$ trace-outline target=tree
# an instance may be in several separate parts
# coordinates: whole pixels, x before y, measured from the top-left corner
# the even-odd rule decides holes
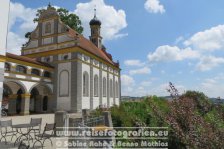
[[[79,33],[81,34],[83,31],[82,23],[78,16],[76,14],[70,13],[69,12],[67,9],[63,8],[53,8],[56,10],[60,17],[61,21],[67,25],[71,28],[75,30]],[[46,10],[47,9],[38,9],[37,11],[36,18],[33,19],[34,23],[37,22],[38,22],[38,20],[42,12]],[[27,38],[30,38],[30,34],[32,33],[29,32],[25,34],[26,39]],[[49,5],[48,7],[54,7]]]

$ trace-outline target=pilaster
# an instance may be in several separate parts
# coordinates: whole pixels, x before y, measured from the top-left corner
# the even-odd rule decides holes
[[[27,94],[22,94],[21,97],[22,97],[21,104],[21,115],[29,115],[29,110],[30,102],[30,98],[31,94],[25,93]]]
[[[79,61],[73,61],[71,67],[71,76],[72,74],[71,81],[71,112],[76,113],[81,113],[82,111],[82,84],[83,86],[82,79],[82,63]],[[78,57],[78,53],[72,53],[72,59],[77,59]]]
[[[102,63],[100,63],[99,66],[100,66],[99,73],[99,104],[102,105]]]
[[[94,91],[93,86],[93,60],[94,59],[90,58],[90,110],[93,110],[93,89]]]
[[[110,105],[110,89],[109,91],[110,86],[109,73],[109,68],[108,66],[107,77],[107,106],[109,109]]]
[[[52,75],[53,79],[53,98],[54,100],[52,104],[52,110],[55,111],[57,110],[58,96],[58,78],[59,80],[58,75],[58,65],[59,64],[55,63],[54,62],[58,60],[58,55],[54,55],[53,57],[53,64],[55,69],[54,70],[53,77]]]
[[[115,101],[115,97],[116,95],[115,94],[117,91],[115,87],[115,75],[113,73],[113,87],[112,85],[113,91],[113,104],[117,103]]]

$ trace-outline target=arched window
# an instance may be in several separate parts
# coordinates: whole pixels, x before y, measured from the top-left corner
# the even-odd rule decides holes
[[[119,95],[119,86],[117,81],[116,80],[115,87],[115,95],[118,99]]]
[[[16,71],[22,73],[26,74],[27,72],[27,71],[26,67],[19,65],[16,66]]]
[[[69,72],[67,70],[62,70],[64,71],[61,71],[59,78],[61,79],[59,80],[60,82],[59,86],[60,90],[59,91],[59,95],[65,97],[69,96]]]
[[[51,33],[51,23],[49,21],[47,24],[46,22],[45,29],[45,34]]]
[[[98,94],[98,76],[96,74],[94,77],[94,96],[96,96],[97,98]]]
[[[50,62],[50,57],[45,57],[44,60],[46,62]]]
[[[83,75],[83,96],[87,96],[85,97],[89,96],[89,76],[87,72],[84,72]]]
[[[68,60],[68,55],[64,55],[63,58],[63,60]]]
[[[113,97],[113,82],[111,78],[110,81],[110,97]]]
[[[10,64],[9,63],[5,63],[5,71],[10,71]]]
[[[51,77],[51,73],[47,71],[44,72],[44,77],[50,78]]]
[[[32,69],[31,72],[31,74],[35,75],[40,76],[40,71],[36,69]]]
[[[106,78],[104,76],[103,81],[103,96],[106,97],[106,88],[107,90],[106,83]]]

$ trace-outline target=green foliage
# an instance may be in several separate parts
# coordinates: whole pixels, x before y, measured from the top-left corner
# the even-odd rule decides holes
[[[76,14],[70,13],[69,12],[67,9],[63,8],[57,8],[59,9],[54,8],[58,13],[62,22],[69,26],[71,28],[75,30],[79,33],[82,34],[83,30],[82,23],[78,16]],[[36,18],[34,18],[33,22],[38,22],[38,20],[42,12],[43,12],[47,9],[38,9],[37,11]],[[30,38],[30,32],[29,32],[25,34],[26,39],[27,38]]]
[[[211,110],[212,106],[211,100],[210,102],[208,98],[204,93],[201,92],[193,91],[187,91],[186,93],[182,95],[182,99],[183,97],[193,99],[197,107],[197,109],[195,110],[197,110],[203,115],[207,113],[207,112]]]
[[[146,98],[144,101],[134,102],[122,102],[119,107],[116,106],[111,108],[111,111],[114,127],[137,127],[135,126],[144,127],[144,126],[151,127],[169,127],[169,141],[168,139],[169,148],[219,148],[220,146],[224,146],[224,142],[219,140],[224,140],[224,105],[216,105],[210,101],[207,96],[203,93],[194,91],[187,91],[186,93],[179,97],[171,101],[166,100],[166,99],[154,96]]]
[[[69,13],[69,11],[68,10],[63,8],[59,8],[58,10],[57,8],[57,11],[60,17],[62,22],[63,22],[70,27],[75,30],[79,33],[81,34],[83,31],[83,29],[81,21],[77,15],[75,14]]]

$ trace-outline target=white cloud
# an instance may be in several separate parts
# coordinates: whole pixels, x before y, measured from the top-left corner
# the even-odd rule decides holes
[[[13,53],[16,54],[20,54],[20,52],[22,45],[26,43],[27,39],[25,39],[25,33],[29,31],[32,31],[36,25],[37,24],[33,23],[33,19],[35,18],[36,10],[37,9],[25,8],[22,4],[18,3],[12,3],[11,1],[10,6],[9,25],[9,30],[7,41],[7,52]],[[16,25],[16,30],[12,28]]]
[[[167,72],[165,70],[161,70],[160,72],[161,74],[165,74]]]
[[[127,60],[123,63],[127,66],[142,66],[145,64],[139,60],[133,60],[135,59],[131,60]]]
[[[130,76],[128,75],[121,75],[121,81],[123,86],[133,86],[135,83],[134,79]]]
[[[120,33],[121,30],[127,27],[126,16],[125,11],[121,9],[120,10],[116,10],[113,6],[105,4],[104,0],[91,0],[90,2],[84,3],[80,3],[76,5],[76,8],[74,12],[79,16],[82,21],[85,31],[84,30],[84,35],[89,36],[90,34],[89,25],[89,21],[93,18],[94,14],[94,8],[96,5],[97,11],[97,16],[100,21],[101,19],[102,25],[102,31],[101,31],[103,39],[109,40],[119,38],[125,36],[127,36],[127,33],[124,34]]]
[[[119,32],[123,29],[126,28],[127,24],[126,19],[126,15],[124,11],[125,10],[117,10],[112,6],[106,5],[103,0],[92,0],[91,2],[87,3],[81,3],[77,4],[76,8],[75,13],[80,16],[81,21],[82,20],[86,35],[90,34],[89,26],[89,22],[93,17],[94,12],[93,11],[95,4],[97,7],[97,14],[98,18],[102,21],[102,36],[106,39],[111,39],[120,38],[128,35],[126,34],[128,33],[122,34]],[[36,24],[32,22],[35,17],[36,17],[36,13],[37,9],[27,8],[23,5],[20,3],[14,3],[12,2],[10,6],[10,11],[9,28],[10,32],[8,36],[8,42],[7,48],[9,53],[10,52],[16,54],[20,54],[20,52],[22,44],[25,44],[27,40],[26,40],[24,36],[26,32],[31,31],[35,28]],[[14,27],[16,24],[16,31]]]
[[[151,69],[147,67],[143,67],[143,68],[132,70],[129,71],[130,76],[131,75],[144,74],[150,74],[151,73]]]
[[[19,56],[21,48],[23,44],[28,40],[24,38],[19,36],[19,35],[12,32],[9,32],[8,35],[8,45],[7,47],[8,51],[6,51],[11,53],[18,54]]]
[[[21,30],[26,31],[32,31],[33,29],[36,25],[35,23],[34,25],[33,19],[35,18],[37,10],[36,9],[26,8],[21,4],[19,3],[12,3],[11,1],[10,5],[10,9],[9,22],[10,29],[17,21],[21,23],[21,25],[19,26]]]
[[[173,46],[165,45],[157,48],[154,53],[149,53],[148,56],[149,61],[153,62],[166,61],[180,61],[186,59],[194,59],[199,57],[201,55],[196,51],[195,51],[190,48],[180,49],[179,47]]]
[[[142,86],[147,87],[152,85],[152,81],[144,81],[139,84]]]
[[[144,5],[145,8],[148,12],[153,13],[161,13],[161,14],[165,13],[165,9],[163,5],[161,5],[159,0],[147,0]]]
[[[123,96],[125,95],[130,96],[135,94],[130,94],[133,93],[135,82],[135,81],[131,76],[127,75],[123,74],[125,75],[121,75],[121,83],[122,89],[121,87],[122,91],[123,92],[121,92]]]
[[[218,65],[224,64],[224,58],[212,56],[206,56],[202,57],[196,66],[197,70],[204,71],[208,71],[214,68],[220,66]]]
[[[177,44],[183,41],[184,39],[184,37],[183,36],[179,36],[175,41],[175,44]]]
[[[218,26],[210,28],[210,29],[203,31],[199,32],[195,34],[189,39],[184,42],[185,45],[188,46],[192,46],[196,49],[212,51],[222,49],[224,48],[224,25],[218,25]]]
[[[204,92],[206,94],[210,97],[219,97],[219,96],[223,98],[224,98],[224,91],[223,93],[224,87],[224,79],[223,74],[221,79],[220,76],[220,75],[215,76],[217,77],[205,79],[204,82],[201,83],[199,87],[200,89],[200,91]]]

